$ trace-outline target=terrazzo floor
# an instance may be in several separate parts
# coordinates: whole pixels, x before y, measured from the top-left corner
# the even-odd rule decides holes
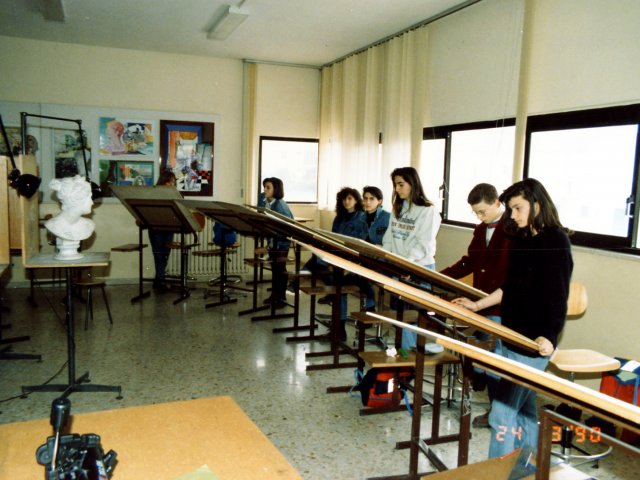
[[[335,369],[309,372],[304,369],[308,363],[320,363],[327,360],[305,358],[305,353],[326,350],[328,345],[319,342],[293,343],[284,341],[287,334],[274,334],[271,329],[291,325],[291,319],[252,322],[249,315],[239,316],[237,312],[251,308],[251,296],[239,297],[238,303],[205,309],[204,305],[213,299],[203,299],[203,287],[193,290],[189,299],[174,305],[175,293],[155,294],[133,305],[129,299],[137,293],[137,285],[108,285],[107,292],[115,324],[109,325],[101,296],[94,296],[95,317],[88,330],[84,330],[84,305],[76,300],[76,371],[78,375],[88,370],[94,383],[122,386],[123,399],[117,400],[114,393],[75,393],[71,394],[72,414],[132,406],[222,395],[230,395],[283,454],[305,480],[352,479],[404,474],[408,472],[409,450],[395,450],[395,442],[409,438],[411,418],[405,411],[381,415],[359,416],[360,400],[346,393],[327,394],[327,387],[353,384],[353,369]],[[36,288],[35,307],[28,302],[29,288],[4,288],[1,302],[10,310],[3,313],[3,324],[11,323],[13,328],[3,331],[3,338],[30,334],[31,341],[13,344],[14,352],[41,353],[44,361],[20,360],[0,361],[0,424],[48,417],[55,393],[34,393],[19,399],[22,385],[63,382],[67,380],[64,288],[48,286]],[[599,469],[588,469],[591,475],[604,480],[638,478],[638,460],[615,453],[603,461]],[[473,429],[469,463],[486,459],[489,429]],[[443,405],[440,434],[457,433],[459,404],[456,400],[450,409]],[[457,443],[448,443],[431,447],[445,464],[451,467],[456,465]],[[473,416],[484,411],[488,401],[484,393],[472,393]],[[422,432],[430,431],[432,407],[424,406],[422,420]],[[308,301],[304,296],[301,301],[301,321],[307,321]],[[419,472],[434,471],[421,454]],[[355,336],[355,330],[348,326],[349,343]],[[260,286],[260,299],[267,295],[265,286]],[[320,312],[329,313],[330,306],[318,306]]]

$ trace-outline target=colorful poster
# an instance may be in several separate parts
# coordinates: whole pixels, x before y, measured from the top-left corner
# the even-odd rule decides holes
[[[160,147],[161,169],[171,170],[176,176],[176,188],[185,195],[209,196],[213,194],[213,157],[214,123],[204,122],[174,121],[160,120]]]
[[[111,117],[100,117],[100,154],[105,155],[138,155],[153,156],[153,140],[152,123],[143,121],[122,120]]]
[[[149,161],[115,160],[102,159],[99,161],[100,179],[100,187],[104,196],[113,196],[111,192],[110,185],[151,186],[154,184],[154,163]]]

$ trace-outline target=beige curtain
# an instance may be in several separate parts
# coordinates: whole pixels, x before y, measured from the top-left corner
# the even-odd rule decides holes
[[[244,96],[245,102],[243,106],[244,110],[244,124],[243,126],[245,142],[244,159],[245,171],[243,177],[245,182],[244,187],[244,201],[249,204],[256,204],[259,192],[257,185],[259,161],[256,154],[258,147],[255,133],[256,127],[256,108],[257,86],[257,65],[252,63],[244,63]]]
[[[388,200],[392,191],[389,176],[394,167],[412,165],[418,167],[422,137],[422,129],[427,119],[428,107],[428,27],[422,27],[332,65],[324,68],[322,74],[320,154],[319,185],[323,186],[319,194],[319,207],[333,209],[336,193],[343,185],[360,189],[366,185],[376,185],[383,189]]]

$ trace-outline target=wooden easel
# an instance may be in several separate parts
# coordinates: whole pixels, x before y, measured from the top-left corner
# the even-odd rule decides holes
[[[180,235],[180,249],[181,253],[180,268],[180,296],[173,302],[176,304],[190,296],[190,290],[187,284],[188,249],[185,240],[185,235],[200,232],[202,227],[187,208],[181,203],[182,197],[174,187],[168,186],[139,187],[133,186],[111,186],[111,190],[135,219],[139,227],[139,255],[142,256],[142,229],[154,229],[164,231],[174,232]],[[148,296],[142,292],[143,273],[141,256],[139,262],[139,294],[133,298],[132,302]]]
[[[27,211],[27,218],[34,216],[31,210],[35,209],[35,215],[37,219],[37,197],[28,200],[17,196],[17,192],[8,185],[8,171],[12,166],[8,157],[0,156],[0,276],[10,269],[11,260],[10,253],[11,249],[22,249],[22,233],[26,226],[20,221],[23,217],[23,212]],[[0,360],[8,360],[29,359],[41,361],[41,355],[10,352],[11,344],[30,340],[30,336],[24,336],[8,338],[3,338],[2,331],[6,328],[10,328],[10,325],[2,325],[1,320],[4,306],[0,305]],[[17,160],[20,172],[36,174],[37,170],[34,156],[24,157],[20,156]],[[37,220],[34,224],[37,228]]]

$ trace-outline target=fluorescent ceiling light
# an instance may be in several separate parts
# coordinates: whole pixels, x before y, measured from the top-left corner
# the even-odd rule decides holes
[[[243,22],[244,22],[249,15],[247,11],[235,6],[227,6],[223,14],[214,24],[207,34],[208,39],[224,40],[228,38],[231,33]]]

